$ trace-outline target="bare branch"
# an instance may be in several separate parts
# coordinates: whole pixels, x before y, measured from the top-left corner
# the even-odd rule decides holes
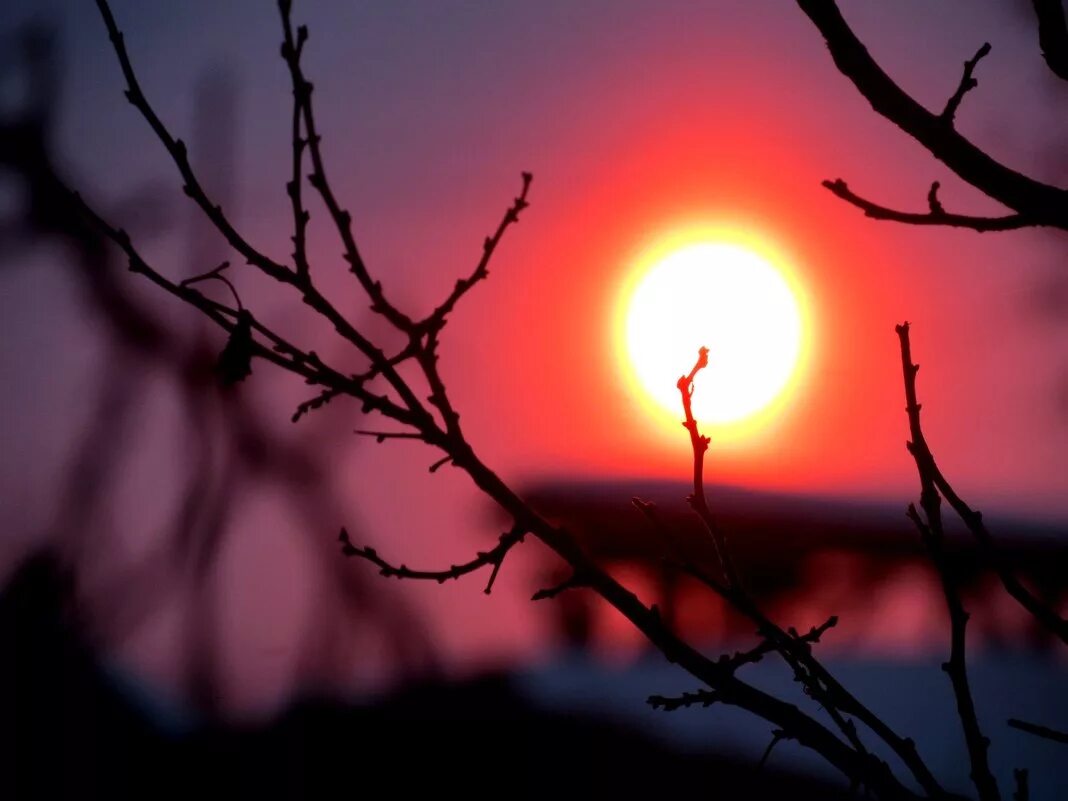
[[[448,463],[452,461],[452,456],[446,456],[441,458],[433,463],[428,467],[428,472],[433,473],[437,472],[441,467]]]
[[[1036,224],[1053,226],[1068,230],[1068,190],[1042,183],[1013,170],[996,161],[943,121],[942,117],[927,110],[898,86],[881,68],[846,23],[833,0],[797,0],[799,6],[822,33],[837,67],[851,81],[877,112],[904,130],[966,182]]]
[[[310,271],[306,249],[306,229],[310,216],[304,207],[302,195],[303,175],[303,154],[308,142],[302,135],[302,122],[304,106],[310,95],[310,86],[303,78],[300,68],[300,60],[308,34],[306,26],[300,26],[295,37],[290,16],[292,0],[279,0],[279,7],[283,23],[284,37],[281,54],[288,67],[292,83],[293,103],[291,129],[292,151],[292,172],[290,181],[286,184],[286,191],[291,201],[294,230],[292,240],[294,244],[293,258],[298,276],[307,277]]]
[[[240,235],[226,217],[221,207],[213,203],[201,185],[191,167],[184,142],[173,137],[147,100],[141,89],[124,43],[124,37],[117,25],[106,0],[97,0],[97,5],[105,24],[127,85],[126,96],[129,101],[144,117],[175,163],[184,183],[183,190],[199,207],[232,247],[250,263],[279,280],[286,281],[290,272],[288,268],[276,262],[257,250]]]
[[[915,375],[920,367],[911,363],[911,353],[909,337],[909,323],[897,327],[905,368],[906,394],[909,399],[909,415],[912,438],[909,448],[919,468],[929,479],[965,524],[980,546],[980,550],[986,564],[997,573],[1006,591],[1044,627],[1068,645],[1068,622],[1051,607],[1040,600],[1019,581],[1005,559],[1000,555],[979,511],[973,509],[959,496],[940,470],[922,432],[919,415],[920,406],[916,401]]]
[[[691,400],[694,379],[697,373],[708,364],[708,348],[702,346],[699,350],[698,359],[688,375],[680,377],[677,384],[682,400],[685,417],[683,425],[689,433],[693,452],[693,492],[687,500],[705,526],[714,544],[728,587],[740,587],[739,578],[727,549],[725,536],[716,524],[706,501],[703,482],[704,455],[710,442],[709,438],[700,434],[697,423],[692,413]]]
[[[1039,43],[1049,69],[1060,78],[1068,81],[1068,26],[1062,0],[1031,0],[1039,23]]]
[[[929,461],[922,456],[926,449],[920,422],[920,406],[916,397],[915,377],[919,367],[912,362],[909,339],[909,327],[906,323],[897,327],[901,348],[901,356],[911,440],[909,450],[914,455],[921,484],[920,503],[927,520],[922,519],[913,503],[908,506],[908,515],[917,527],[939,574],[950,622],[951,638],[949,660],[942,665],[951,682],[971,764],[971,778],[982,801],[999,801],[1000,793],[989,767],[988,754],[989,739],[982,734],[969,682],[966,663],[966,627],[969,616],[962,603],[954,569],[944,548],[944,535],[940,508],[941,498],[936,488]]]
[[[1049,727],[1017,719],[1010,719],[1006,722],[1009,726],[1036,736],[1056,742],[1068,744],[1068,733]]]
[[[529,205],[527,198],[533,175],[529,172],[522,172],[522,190],[507,210],[493,234],[484,240],[482,254],[473,272],[466,278],[457,280],[453,290],[443,303],[438,306],[420,326],[426,330],[435,331],[444,326],[447,315],[451,312],[458,302],[474,285],[488,277],[488,266],[499,244],[508,228],[518,222],[520,213]]]
[[[332,400],[340,395],[345,394],[343,389],[337,388],[329,388],[324,390],[314,397],[299,404],[291,418],[291,422],[296,423],[305,415],[326,405]]]
[[[405,403],[410,417],[430,424],[431,418],[409,387],[399,376],[380,349],[369,339],[362,334],[313,286],[308,275],[299,276],[296,272],[274,261],[255,249],[233,227],[220,206],[213,204],[196,177],[189,162],[184,143],[172,136],[147,100],[140,88],[121,34],[106,0],[96,0],[128,87],[126,96],[147,121],[175,163],[184,182],[184,189],[226,239],[229,244],[251,264],[278,281],[298,287],[301,291],[303,301],[329,321],[340,335],[353,344],[377,367]],[[306,117],[313,158],[317,165],[317,172],[321,174],[321,161],[318,157],[318,146],[312,123],[309,98],[305,103]],[[351,238],[351,229],[347,229],[348,242]],[[403,324],[403,319],[394,324]]]
[[[710,577],[691,563],[684,561],[682,569],[709,587],[737,610],[757,624],[759,633],[771,644],[793,671],[797,680],[803,684],[807,693],[817,700],[857,753],[867,756],[867,751],[857,733],[855,725],[841,713],[852,714],[890,746],[929,794],[939,795],[943,791],[920,756],[912,740],[899,735],[847,690],[813,655],[809,644],[792,631],[788,634],[767,617],[746,593],[738,580],[725,585]],[[700,435],[691,407],[694,377],[708,362],[708,349],[701,347],[696,363],[688,375],[681,377],[677,383],[682,399],[686,420],[683,424],[690,433],[694,454],[694,492],[688,499],[710,532],[716,532],[705,499],[703,483],[703,456],[708,447],[709,439]],[[632,503],[655,523],[658,519],[654,505],[632,498]],[[729,559],[724,541],[719,553]],[[731,671],[729,663],[723,666]]]
[[[780,646],[774,639],[765,637],[758,645],[746,651],[740,651],[730,655],[722,655],[717,662],[735,671],[744,665],[758,663],[765,655],[779,650]],[[794,635],[799,642],[808,643],[818,643],[823,634],[838,623],[838,616],[831,616],[822,624],[813,627],[803,635]]]
[[[842,179],[822,181],[822,185],[838,197],[862,210],[868,218],[914,225],[929,225],[964,228],[982,232],[1006,231],[1045,224],[1033,221],[1019,214],[1006,215],[1001,217],[982,217],[954,214],[945,211],[937,197],[939,182],[933,182],[928,195],[929,212],[905,212],[879,205],[854,193]]]
[[[370,562],[378,567],[382,576],[401,579],[437,581],[439,584],[449,580],[456,580],[489,565],[493,568],[484,592],[490,594],[501,565],[508,552],[517,544],[521,542],[527,532],[517,527],[501,535],[497,546],[489,551],[478,553],[475,558],[465,563],[453,565],[443,570],[413,570],[403,564],[395,566],[381,558],[372,547],[357,547],[353,545],[347,531],[344,527],[340,529],[339,540],[342,544],[342,553],[347,556],[358,557]]]
[[[234,285],[222,273],[231,266],[228,261],[224,261],[217,267],[205,273],[201,274],[182,280],[179,285],[182,287],[187,287],[199,282],[210,280],[215,280],[220,282],[227,286],[235,302],[238,311],[245,309]]]
[[[318,134],[314,116],[312,95],[314,86],[303,74],[298,52],[293,49],[286,59],[296,94],[295,104],[300,106],[312,168],[309,181],[318,192],[332,219],[343,244],[345,260],[349,263],[351,270],[370,299],[372,310],[383,316],[400,331],[411,333],[414,329],[412,320],[387,300],[380,283],[372,278],[358,248],[352,228],[352,215],[341,206],[329,183],[321,150],[321,138]],[[291,40],[291,0],[280,0],[279,5],[287,40]]]
[[[991,45],[987,42],[981,46],[972,59],[965,61],[962,77],[956,90],[949,100],[940,116],[944,123],[952,126],[956,112],[966,93],[978,86],[978,81],[973,77],[973,73],[979,61],[991,51]]]

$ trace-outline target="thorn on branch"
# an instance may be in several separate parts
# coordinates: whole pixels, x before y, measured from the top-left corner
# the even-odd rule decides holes
[[[316,396],[299,404],[291,418],[291,422],[295,423],[305,415],[324,406],[339,395],[344,394],[343,390],[339,388],[328,388]]]
[[[432,474],[436,472],[443,466],[453,460],[451,456],[445,456],[431,464],[428,469],[428,472]]]
[[[574,571],[567,579],[553,586],[539,590],[532,595],[531,600],[535,601],[551,599],[569,590],[589,586],[588,579],[578,571]]]

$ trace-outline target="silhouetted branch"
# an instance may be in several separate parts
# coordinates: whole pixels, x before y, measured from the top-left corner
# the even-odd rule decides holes
[[[241,311],[244,307],[234,286],[222,273],[230,266],[228,260],[224,262],[212,270],[205,273],[182,280],[178,285],[182,287],[187,287],[196,283],[209,280],[216,280],[226,285],[232,295],[238,310]]]
[[[797,0],[799,6],[823,34],[836,66],[856,87],[878,113],[897,125],[932,153],[962,179],[1036,225],[1049,225],[1068,230],[1068,190],[1042,183],[1004,166],[964,137],[939,114],[931,113],[904,91],[882,70],[846,23],[833,0]]]
[[[250,264],[254,264],[266,273],[282,281],[288,281],[290,270],[257,250],[240,235],[226,217],[221,207],[213,203],[201,185],[191,167],[184,142],[173,137],[147,100],[140,87],[126,49],[123,36],[117,25],[106,0],[97,0],[97,6],[101,13],[127,85],[126,98],[141,114],[149,124],[156,136],[165,147],[177,167],[184,184],[182,189],[202,210],[215,227],[223,234],[230,246],[244,257]]]
[[[949,213],[945,211],[937,197],[938,182],[933,182],[928,195],[929,211],[925,213],[919,212],[905,212],[879,205],[854,193],[842,179],[822,181],[822,185],[838,197],[862,210],[868,218],[917,225],[930,225],[965,228],[981,232],[992,232],[1013,230],[1021,228],[1042,225],[1019,214],[1015,214],[998,217],[982,217]]]
[[[446,323],[446,317],[453,309],[460,299],[478,282],[488,277],[488,266],[498,245],[509,226],[517,222],[520,214],[529,205],[527,198],[533,175],[529,172],[522,172],[522,190],[507,210],[493,234],[485,239],[481,257],[473,272],[467,278],[458,280],[449,296],[420,324],[420,328],[432,331],[440,329]]]
[[[781,646],[773,638],[764,638],[758,645],[746,651],[739,651],[729,655],[723,654],[717,662],[735,671],[744,665],[758,663],[766,654],[779,651]],[[838,623],[838,616],[831,616],[822,624],[813,627],[804,634],[792,634],[797,641],[810,644],[818,643],[823,634]]]
[[[291,422],[297,422],[305,415],[326,405],[332,400],[340,395],[345,394],[343,389],[339,388],[329,388],[324,390],[314,397],[299,404],[291,418]]]
[[[1064,80],[1068,80],[1068,25],[1062,0],[1031,0],[1039,23],[1039,44],[1049,68],[1053,73]]]
[[[918,529],[939,574],[949,616],[951,631],[950,658],[943,666],[951,681],[971,763],[971,777],[982,801],[997,801],[1000,795],[996,782],[990,771],[987,754],[990,741],[982,734],[970,687],[966,664],[966,627],[969,616],[962,603],[954,569],[944,548],[944,534],[940,507],[941,501],[930,466],[931,461],[923,456],[928,453],[920,423],[920,406],[916,397],[915,377],[919,367],[912,362],[908,332],[910,327],[906,323],[896,328],[900,340],[902,364],[911,440],[907,449],[914,455],[921,484],[920,501],[926,520],[922,519],[914,504],[908,506],[908,515]]]
[[[909,405],[909,415],[912,438],[909,448],[921,473],[942,495],[965,524],[977,541],[986,564],[997,573],[1006,591],[1044,627],[1068,645],[1068,622],[1051,607],[1040,600],[1019,581],[1007,563],[999,554],[980,512],[974,510],[958,495],[940,470],[922,432],[919,415],[920,406],[916,401],[915,376],[920,367],[911,363],[911,353],[909,337],[909,323],[897,327],[905,371],[906,393]]]
[[[290,18],[292,0],[278,0],[283,24],[284,38],[281,53],[291,76],[293,99],[292,124],[292,169],[291,178],[285,187],[291,202],[294,230],[292,238],[294,245],[293,257],[298,275],[306,277],[309,273],[306,246],[306,232],[309,216],[303,204],[302,191],[303,181],[302,168],[304,151],[308,143],[301,132],[304,107],[310,96],[311,87],[303,78],[299,64],[308,33],[306,26],[299,26],[295,37]]]
[[[298,45],[292,44],[288,48],[283,44],[283,53],[289,67],[296,96],[295,104],[300,106],[303,117],[307,143],[313,168],[308,180],[319,193],[341,239],[344,249],[344,257],[349,264],[351,270],[370,299],[372,310],[380,314],[401,331],[410,332],[414,329],[412,320],[387,300],[380,283],[372,278],[358,248],[352,229],[351,213],[342,208],[333,191],[328,179],[321,150],[321,138],[318,134],[314,116],[312,95],[314,86],[304,76],[300,62]],[[279,8],[287,41],[292,42],[290,15],[292,0],[279,0]],[[306,32],[297,39],[306,40]]]
[[[963,74],[956,90],[947,103],[940,117],[947,125],[953,125],[955,114],[966,93],[978,86],[978,81],[973,76],[973,72],[979,61],[991,51],[991,46],[988,42],[983,44],[972,58],[964,62]]]
[[[929,794],[937,795],[944,792],[920,756],[912,740],[899,735],[843,686],[813,655],[809,643],[792,630],[788,633],[767,617],[739,583],[725,585],[709,576],[685,558],[680,568],[711,589],[738,611],[756,623],[759,633],[781,656],[810,696],[819,702],[838,728],[846,737],[857,753],[867,756],[867,751],[860,739],[852,721],[844,717],[843,713],[855,716],[895,752]],[[677,383],[682,399],[686,420],[683,424],[690,433],[694,454],[694,492],[688,499],[711,532],[711,514],[705,502],[702,463],[709,440],[700,434],[691,407],[694,377],[708,362],[708,350],[702,346],[696,363],[688,375],[681,377]],[[655,505],[633,498],[632,503],[654,523],[658,522]],[[729,559],[724,540],[720,555]]]
[[[428,468],[428,472],[434,473],[443,466],[448,463],[452,461],[452,456],[445,456],[432,463]]]
[[[486,566],[493,568],[484,592],[490,594],[501,565],[508,552],[517,544],[521,542],[527,532],[519,528],[515,528],[501,535],[497,546],[487,552],[479,552],[475,558],[465,563],[453,565],[443,570],[413,570],[403,564],[395,566],[380,557],[372,547],[357,547],[353,545],[347,530],[344,526],[340,531],[339,540],[342,544],[342,553],[347,556],[361,558],[377,566],[382,576],[402,579],[435,581],[439,584],[449,580],[457,580]]]
[[[1036,736],[1056,742],[1068,744],[1068,733],[1049,727],[1017,719],[1010,719],[1006,722],[1009,726]]]
[[[689,503],[703,523],[712,540],[727,583],[728,587],[740,587],[740,581],[728,551],[724,533],[720,531],[713,518],[705,497],[703,482],[704,455],[708,448],[710,439],[699,432],[698,425],[692,413],[691,402],[694,378],[698,372],[708,364],[708,348],[700,347],[697,361],[689,374],[679,378],[677,384],[682,400],[685,417],[683,425],[689,433],[693,452],[693,492],[687,499]]]

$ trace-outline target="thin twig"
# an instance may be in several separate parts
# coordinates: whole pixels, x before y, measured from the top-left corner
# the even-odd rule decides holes
[[[950,679],[971,764],[971,778],[982,801],[999,801],[1000,793],[989,766],[988,757],[989,740],[982,734],[969,682],[966,663],[966,628],[969,616],[962,603],[955,569],[944,548],[944,534],[940,507],[941,501],[930,466],[930,461],[923,456],[928,453],[920,423],[920,405],[917,400],[915,378],[920,367],[912,362],[908,322],[896,327],[900,342],[906,401],[911,440],[907,447],[915,458],[921,486],[920,501],[926,520],[922,519],[914,504],[908,506],[908,515],[918,529],[939,574],[950,622],[951,638],[949,660],[942,666]]]
[[[325,205],[343,244],[344,256],[351,270],[370,299],[372,310],[383,316],[399,330],[410,333],[413,329],[412,320],[389,301],[384,294],[381,283],[373,279],[361,255],[353,233],[351,214],[341,206],[330,185],[321,150],[321,138],[317,131],[313,107],[313,85],[304,75],[297,53],[287,59],[294,86],[300,88],[300,105],[312,167],[309,182],[318,192]],[[283,1],[279,3],[284,29],[291,31],[290,11],[292,3]]]
[[[1009,726],[1036,736],[1056,742],[1068,744],[1068,732],[1064,732],[1053,728],[1013,718],[1006,721]]]
[[[302,195],[303,175],[303,157],[307,142],[302,133],[302,122],[304,106],[310,95],[310,86],[303,78],[300,68],[300,60],[308,34],[306,26],[299,26],[295,37],[290,16],[292,0],[278,0],[283,24],[284,39],[281,52],[291,77],[293,104],[291,128],[292,154],[292,173],[285,189],[291,201],[294,230],[292,238],[294,245],[293,259],[298,276],[306,278],[310,271],[306,249],[306,231],[309,220],[309,214],[304,207]]]
[[[456,564],[442,570],[418,570],[409,568],[403,564],[396,566],[386,561],[371,547],[354,547],[346,528],[340,529],[339,540],[342,544],[342,553],[347,556],[361,558],[377,566],[381,575],[400,579],[436,581],[440,584],[450,580],[457,580],[488,565],[493,568],[484,592],[490,594],[502,562],[507,554],[516,544],[520,543],[527,532],[520,528],[515,528],[501,535],[497,546],[487,552],[479,552],[473,560],[460,564]]]
[[[244,307],[242,303],[239,295],[233,283],[226,278],[223,273],[230,265],[229,261],[224,261],[217,267],[205,273],[182,280],[178,285],[182,287],[187,287],[197,283],[209,280],[217,280],[227,286],[235,302],[238,311],[243,311]]]
[[[488,266],[502,238],[509,227],[518,222],[520,213],[529,206],[527,198],[533,177],[531,172],[522,172],[522,186],[520,192],[505,213],[493,234],[484,240],[482,254],[473,272],[466,278],[458,279],[450,295],[420,324],[420,328],[434,332],[444,326],[447,316],[461,299],[474,285],[488,277]]]
[[[920,367],[912,364],[909,336],[909,323],[897,327],[903,359],[909,362],[905,369],[906,392],[909,399],[911,438],[909,448],[922,475],[926,476],[933,488],[937,489],[965,524],[980,546],[980,552],[987,566],[996,572],[1005,590],[1044,627],[1068,645],[1068,622],[1049,605],[1045,604],[1021,583],[1003,557],[999,554],[981,513],[971,508],[957,493],[939,468],[922,431],[919,414],[920,405],[916,401],[915,375]]]
[[[693,491],[687,500],[704,525],[712,540],[728,587],[740,587],[740,581],[728,551],[725,536],[716,524],[707,503],[704,492],[703,479],[704,456],[710,441],[708,437],[701,434],[692,412],[691,401],[694,379],[697,373],[708,364],[708,348],[700,347],[698,358],[690,373],[679,378],[677,386],[681,396],[685,417],[683,425],[689,433],[693,452]]]
[[[314,397],[300,403],[291,417],[291,422],[296,423],[305,415],[326,405],[331,401],[340,395],[345,394],[344,389],[332,387],[324,390]]]
[[[554,598],[564,592],[574,589],[590,586],[587,578],[584,573],[576,570],[564,580],[555,585],[536,591],[531,598],[532,601],[546,600]]]
[[[979,61],[987,55],[992,48],[988,41],[980,47],[972,59],[965,61],[962,77],[956,90],[950,98],[940,116],[942,122],[951,126],[953,125],[955,114],[966,93],[978,86],[978,81],[973,77],[973,73]]]
[[[908,212],[896,210],[875,203],[854,193],[842,179],[822,181],[822,185],[838,197],[863,211],[868,218],[915,225],[929,225],[964,228],[980,232],[996,232],[1014,230],[1022,228],[1045,225],[1019,213],[997,217],[984,217],[955,214],[946,212],[937,198],[938,182],[934,182],[928,196],[929,212]]]

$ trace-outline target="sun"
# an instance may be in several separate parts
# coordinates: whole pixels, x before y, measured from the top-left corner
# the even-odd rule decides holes
[[[623,328],[626,356],[635,384],[648,400],[677,419],[682,411],[676,381],[692,367],[701,346],[709,348],[709,366],[701,372],[692,407],[697,421],[723,429],[750,423],[782,399],[796,372],[804,343],[803,313],[797,294],[783,273],[767,257],[744,245],[729,242],[703,241],[679,246],[658,257],[638,276],[626,298]]]

